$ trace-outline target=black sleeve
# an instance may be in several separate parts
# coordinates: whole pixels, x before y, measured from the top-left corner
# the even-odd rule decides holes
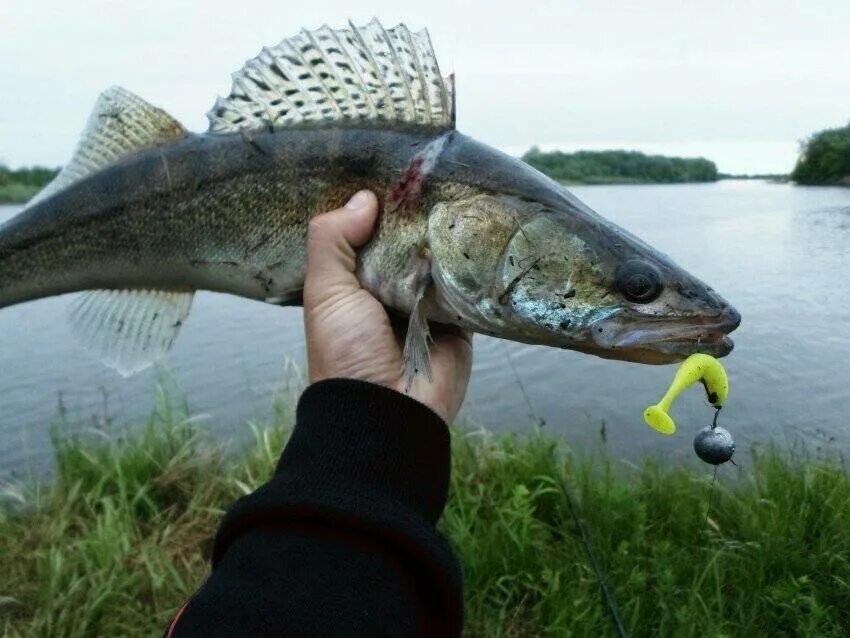
[[[435,524],[446,504],[450,467],[450,438],[445,422],[426,406],[396,391],[365,382],[335,379],[310,385],[299,401],[294,431],[269,482],[234,504],[226,514],[214,541],[211,576],[172,623],[168,636],[459,636],[462,623],[462,593],[460,567],[445,538],[436,531]]]

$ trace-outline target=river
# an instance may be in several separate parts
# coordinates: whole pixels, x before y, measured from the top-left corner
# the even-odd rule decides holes
[[[571,190],[592,207],[673,257],[679,264],[710,283],[742,312],[743,324],[735,334],[736,350],[724,360],[731,378],[731,397],[720,422],[734,434],[743,463],[753,444],[799,445],[817,451],[846,453],[850,445],[850,189],[798,187],[752,181],[727,181],[701,185],[575,187]],[[71,296],[40,300],[0,311],[0,479],[14,479],[50,471],[52,460],[50,429],[61,422],[64,430],[97,427],[119,431],[128,424],[141,424],[152,410],[158,380],[173,389],[173,396],[186,396],[192,414],[204,414],[197,426],[213,430],[219,438],[237,442],[250,436],[249,422],[268,420],[274,399],[291,395],[293,370],[303,366],[304,352],[300,308],[283,309],[213,293],[200,293],[174,349],[163,365],[125,381],[95,360],[72,340],[64,314]],[[604,360],[568,351],[522,345],[476,335],[473,378],[462,418],[467,427],[528,432],[537,420],[549,434],[562,435],[575,449],[596,449],[604,444],[616,458],[636,459],[649,453],[676,462],[692,458],[691,437],[712,418],[700,389],[691,389],[673,408],[680,430],[674,437],[661,437],[642,423],[642,408],[659,399],[676,369],[670,366],[655,367]],[[12,216],[20,207],[0,206],[0,222]]]

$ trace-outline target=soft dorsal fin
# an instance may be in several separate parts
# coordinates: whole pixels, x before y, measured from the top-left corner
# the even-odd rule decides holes
[[[120,87],[112,87],[100,95],[88,120],[74,155],[54,180],[31,200],[30,204],[45,199],[79,180],[135,152],[182,137],[188,133],[182,125],[164,111],[151,105],[132,93]]]
[[[313,31],[305,30],[274,47],[266,48],[234,75],[230,96],[218,100],[208,115],[211,133],[230,133],[242,130],[272,130],[294,125],[313,125],[383,121],[400,122],[449,130],[454,127],[454,90],[452,78],[442,78],[427,30],[412,34],[403,23],[387,31],[376,19],[365,26],[335,29],[325,26]]]

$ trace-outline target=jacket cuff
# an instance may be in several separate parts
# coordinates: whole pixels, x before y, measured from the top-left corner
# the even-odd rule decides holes
[[[276,473],[316,484],[333,485],[336,490],[369,494],[373,498],[404,504],[435,525],[446,503],[450,470],[450,435],[445,422],[434,412],[423,404],[397,391],[372,383],[346,379],[330,379],[313,384],[305,390],[298,404],[295,428],[278,464]]]

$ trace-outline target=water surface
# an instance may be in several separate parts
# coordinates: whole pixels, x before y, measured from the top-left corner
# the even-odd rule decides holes
[[[705,185],[584,187],[571,189],[593,208],[656,246],[722,293],[744,316],[733,354],[724,360],[732,380],[731,400],[722,417],[744,454],[754,442],[802,443],[841,452],[850,448],[850,189],[797,187],[756,182],[723,182]],[[283,395],[290,375],[284,362],[304,363],[304,352],[300,308],[283,309],[213,293],[201,293],[164,369],[147,371],[126,381],[104,367],[72,340],[64,315],[71,296],[42,300],[0,310],[0,478],[48,470],[51,460],[49,429],[62,408],[68,428],[101,427],[106,416],[114,426],[143,419],[151,410],[157,378],[164,376],[184,391],[192,411],[209,415],[202,423],[223,438],[238,440],[249,436],[247,422],[268,417],[273,397]],[[711,418],[700,390],[692,389],[674,408],[680,431],[676,437],[660,437],[642,423],[642,408],[657,401],[675,371],[672,366],[654,367],[604,360],[568,351],[516,344],[476,335],[473,379],[464,412],[467,421],[496,430],[528,431],[535,419],[544,421],[547,432],[563,434],[575,448],[598,447],[603,422],[609,450],[618,457],[635,458],[650,452],[672,459],[690,459],[692,435]],[[0,207],[0,222],[17,212],[19,207]]]

